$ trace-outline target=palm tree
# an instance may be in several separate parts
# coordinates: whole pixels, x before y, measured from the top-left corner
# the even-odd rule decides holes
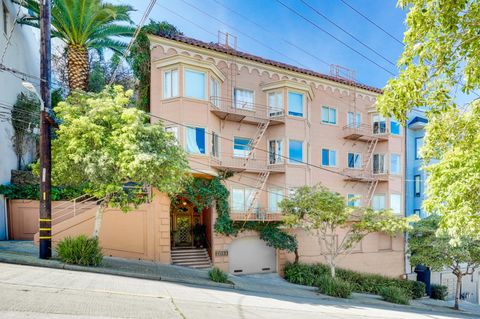
[[[130,5],[115,5],[98,0],[52,0],[51,16],[52,32],[52,37],[60,39],[66,44],[68,79],[70,90],[78,89],[87,90],[89,71],[89,50],[93,49],[103,54],[104,48],[122,54],[127,45],[116,38],[121,37],[127,37],[132,35],[134,31],[129,14],[134,10]],[[19,23],[39,28],[39,0],[13,0],[18,4],[28,9],[30,15],[19,19]]]

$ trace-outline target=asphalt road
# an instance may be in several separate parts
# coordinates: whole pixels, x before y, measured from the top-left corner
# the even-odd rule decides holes
[[[377,308],[351,304],[330,300],[324,300],[309,298],[298,298],[275,295],[255,294],[225,289],[217,289],[99,274],[78,272],[54,269],[5,264],[0,264],[0,319],[33,318],[37,319],[46,318],[179,318],[211,319],[224,318],[346,318],[352,319],[361,318],[403,318],[407,319],[428,318],[459,318],[446,315],[436,314],[431,312],[419,313],[413,310],[394,308]]]

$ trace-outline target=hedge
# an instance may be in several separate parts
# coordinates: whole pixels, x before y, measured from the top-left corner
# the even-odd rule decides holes
[[[381,288],[388,287],[396,287],[405,290],[409,294],[411,298],[416,299],[423,297],[425,294],[425,284],[422,282],[397,279],[387,277],[379,275],[361,273],[345,269],[337,268],[336,273],[337,278],[341,279],[351,284],[354,292],[375,294],[379,296]],[[293,283],[311,286],[317,286],[316,279],[320,276],[330,274],[330,269],[327,265],[321,264],[312,264],[290,263],[285,265],[285,279]]]
[[[0,194],[10,199],[18,199],[35,200],[39,200],[40,196],[39,185],[21,185],[10,184],[6,185],[0,185]],[[51,197],[53,201],[66,200],[70,200],[80,196],[84,194],[84,187],[59,187],[53,186],[51,193]]]

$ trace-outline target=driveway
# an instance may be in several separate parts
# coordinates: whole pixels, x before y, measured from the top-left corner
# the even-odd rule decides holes
[[[353,302],[345,302],[334,299],[320,299],[316,296],[312,297],[295,297],[272,293],[251,292],[228,289],[197,286],[100,274],[0,263],[0,318],[196,318],[354,318],[406,318],[411,319],[430,318],[464,318],[459,315],[455,315],[406,307],[368,306]],[[261,277],[256,282],[269,281],[268,277]]]

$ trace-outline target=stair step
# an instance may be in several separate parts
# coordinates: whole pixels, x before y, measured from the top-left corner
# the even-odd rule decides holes
[[[212,264],[208,261],[206,262],[176,262],[172,263],[175,265],[186,266],[192,266],[190,267],[197,266],[206,266],[210,267],[211,265]]]

